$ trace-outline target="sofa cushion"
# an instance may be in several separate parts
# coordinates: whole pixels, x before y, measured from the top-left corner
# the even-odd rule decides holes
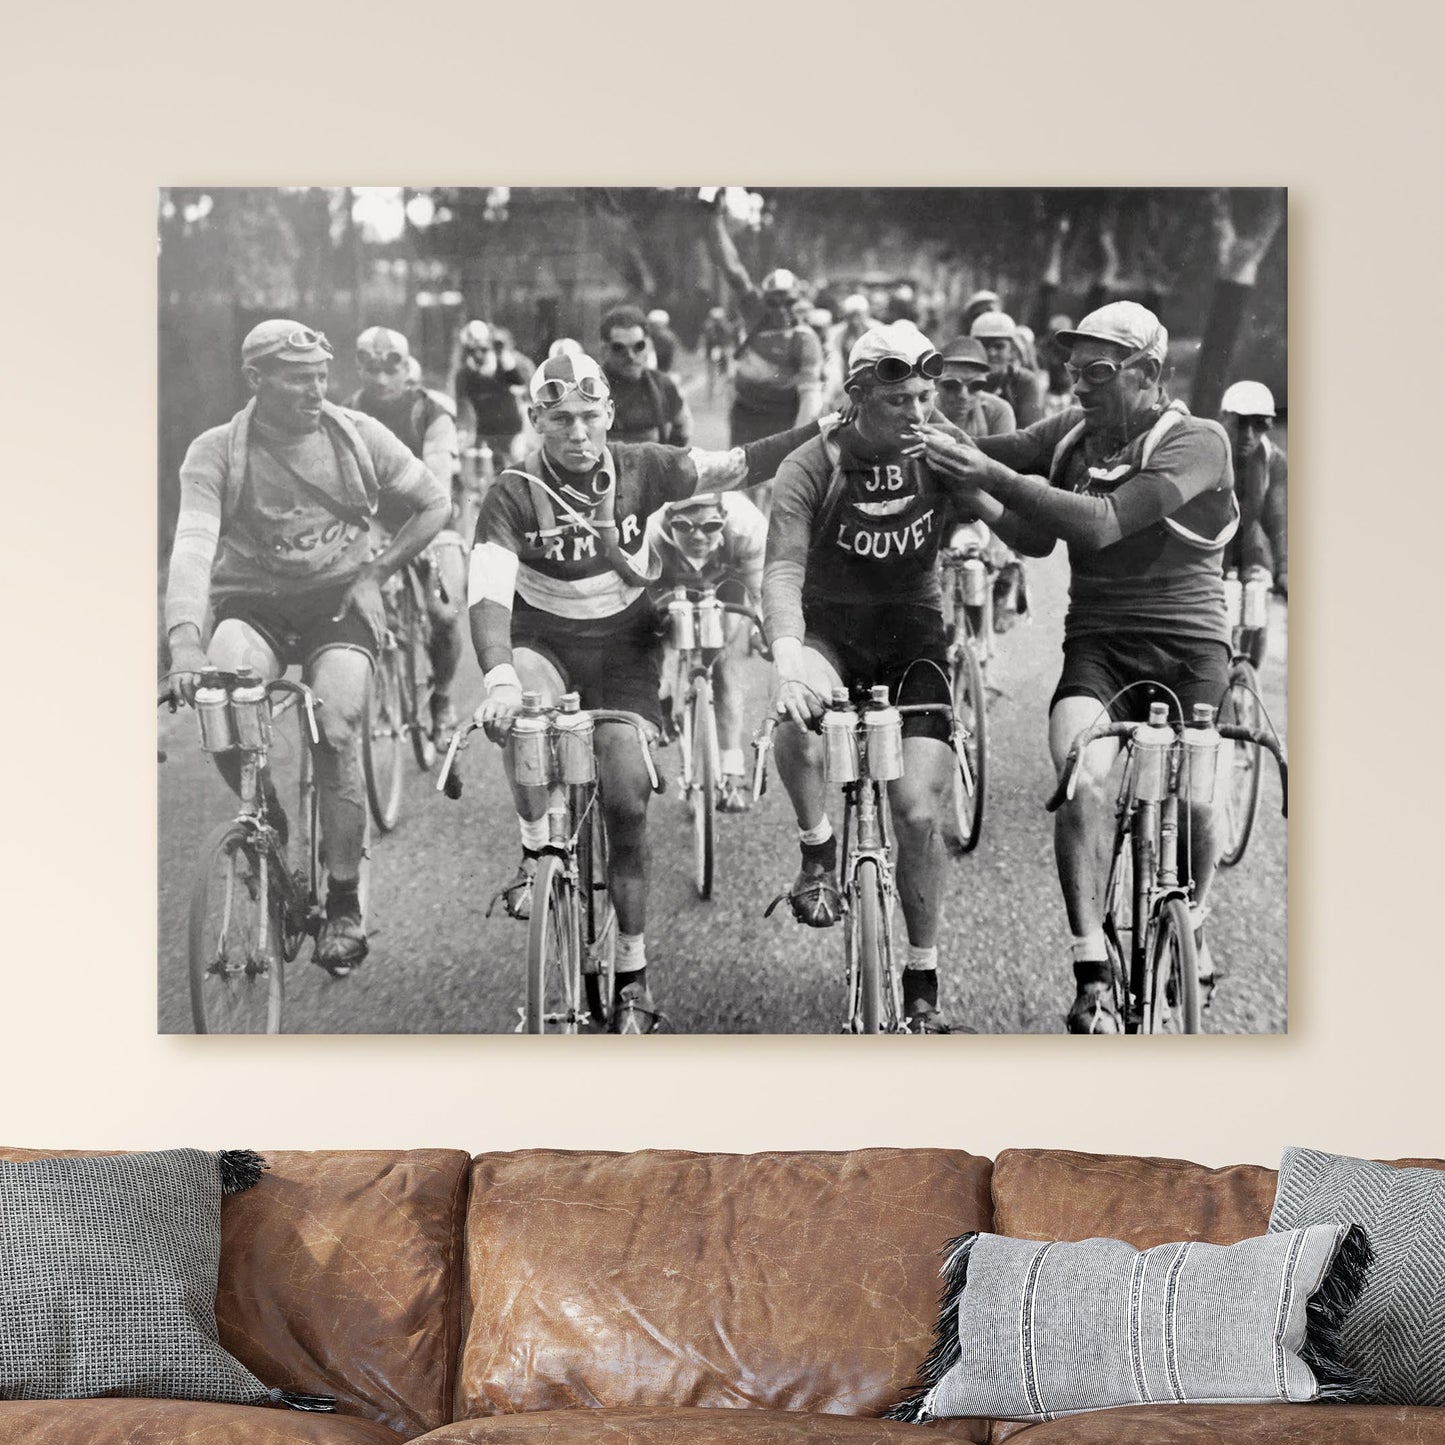
[[[1243,1442],[1247,1445],[1391,1445],[1445,1445],[1445,1411],[1425,1408],[1396,1408],[1350,1404],[1318,1403],[1298,1405],[1137,1406],[1096,1412],[1045,1423],[998,1422],[990,1439],[994,1442],[1010,1441],[1022,1445],[1217,1445],[1221,1442]]]
[[[580,1407],[527,1414],[485,1417],[456,1422],[425,1437],[424,1445],[516,1445],[545,1439],[546,1445],[590,1445],[597,1441],[629,1445],[782,1445],[792,1442],[837,1442],[841,1445],[926,1445],[930,1441],[983,1441],[986,1436],[971,1429],[976,1422],[942,1421],[933,1426],[902,1425],[887,1421],[763,1409],[717,1409],[695,1408],[645,1410]]]
[[[1182,1160],[1096,1154],[1059,1150],[1018,1149],[1003,1151],[994,1163],[993,1194],[996,1233],[1032,1240],[1080,1240],[1099,1237],[1122,1239],[1142,1250],[1173,1241],[1197,1240],[1225,1245],[1265,1233],[1276,1190],[1276,1171],[1256,1165],[1238,1165],[1214,1169]]]
[[[270,1386],[336,1395],[338,1412],[375,1420],[406,1436],[418,1435],[449,1420],[460,1336],[461,1242],[470,1156],[456,1150],[290,1152],[262,1150],[270,1167],[255,1188],[224,1200],[216,1314],[221,1344]],[[3,1159],[46,1157],[78,1151],[0,1149]]]
[[[0,1440],[7,1445],[320,1445],[397,1445],[403,1437],[374,1422],[332,1415],[306,1414],[284,1409],[146,1399],[103,1399],[74,1401],[0,1401]]]
[[[175,1149],[148,1153],[0,1161],[0,1400],[133,1396],[259,1405],[268,1402],[269,1388],[218,1343],[214,1305],[220,1249],[222,1191],[236,1192],[254,1184],[262,1163],[253,1153]]]
[[[1375,1254],[1358,1306],[1344,1323],[1340,1352],[1343,1364],[1372,1379],[1375,1387],[1366,1399],[1392,1404],[1445,1407],[1445,1173],[1438,1168],[1402,1168],[1314,1150],[1293,1148],[1285,1150],[1270,1229],[1287,1231],[1323,1220],[1350,1220],[1363,1227]]]
[[[621,1154],[540,1150],[479,1156],[474,1164],[467,1233],[470,1320],[462,1362],[457,1417],[582,1405],[624,1408],[753,1406],[846,1415],[879,1414],[898,1397],[930,1342],[937,1304],[939,1242],[989,1219],[989,1160],[953,1150],[866,1149],[854,1151],[735,1155],[656,1151]]]

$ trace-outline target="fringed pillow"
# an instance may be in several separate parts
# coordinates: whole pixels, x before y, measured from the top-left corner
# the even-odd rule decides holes
[[[214,1305],[220,1249],[221,1195],[251,1188],[260,1177],[265,1161],[255,1152],[182,1150],[0,1163],[0,1399],[20,1400],[136,1396],[251,1404],[280,1403],[299,1409],[333,1411],[332,1397],[300,1395],[267,1387],[219,1344]]]
[[[933,1349],[920,1369],[920,1385],[887,1416],[911,1423],[937,1417],[984,1417],[1040,1421],[1101,1408],[1151,1403],[1258,1403],[1363,1398],[1369,1387],[1339,1361],[1340,1331],[1363,1285],[1371,1249],[1359,1227],[1332,1222],[1224,1246],[1195,1242],[1164,1244],[1142,1252],[1122,1241],[1040,1242],[974,1232],[949,1244],[942,1272],[946,1282]]]

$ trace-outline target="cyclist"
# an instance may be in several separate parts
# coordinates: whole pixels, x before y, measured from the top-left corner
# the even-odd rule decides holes
[[[984,389],[989,377],[989,363],[981,341],[962,335],[947,343],[942,352],[944,370],[937,382],[937,410],[949,422],[973,438],[998,435],[1017,430],[1010,403]],[[956,552],[978,546],[991,572],[994,598],[993,630],[1006,633],[1028,609],[1027,583],[1023,565],[1014,553],[980,521],[972,521],[956,531],[948,540],[948,547]]]
[[[714,306],[709,309],[703,328],[703,344],[707,362],[710,388],[717,378],[729,375],[733,350],[738,338],[724,307]]]
[[[719,190],[709,233],[715,260],[738,294],[749,322],[749,331],[736,348],[734,362],[734,400],[730,416],[730,440],[735,447],[814,421],[822,410],[821,378],[823,355],[815,333],[796,316],[802,288],[793,272],[780,268],[765,275],[760,286],[754,284],[739,257],[727,229]]]
[[[488,444],[499,467],[519,457],[523,444],[523,424],[519,401],[527,378],[516,352],[502,345],[496,329],[481,320],[472,320],[461,331],[453,387],[461,425],[469,429],[476,444]]]
[[[647,528],[649,551],[662,584],[656,594],[660,603],[677,585],[693,589],[712,587],[723,598],[760,608],[768,523],[754,503],[739,492],[704,492],[669,504],[649,518]],[[744,664],[750,652],[752,626],[745,618],[731,612],[725,616],[726,648],[714,664],[713,677],[719,736],[719,809],[731,813],[746,812],[750,805],[743,746]],[[679,709],[685,699],[667,695],[676,671],[668,655],[663,662],[664,701]]]
[[[931,414],[942,359],[918,329],[900,321],[865,333],[851,349],[848,376],[849,417],[790,455],[779,470],[769,531],[763,606],[780,683],[777,763],[799,827],[800,869],[788,897],[796,919],[812,927],[830,927],[840,916],[837,843],[827,811],[821,741],[807,728],[835,688],[885,684],[900,703],[949,702],[942,603],[934,563],[955,519],[954,486],[924,463],[918,426]],[[897,841],[900,895],[909,938],[903,980],[905,1013],[910,1031],[946,1032],[938,1007],[938,919],[943,863],[940,823],[949,800],[954,766],[945,717],[917,714],[903,722],[905,775],[888,786]]]
[[[665,309],[655,308],[646,314],[646,327],[653,346],[658,371],[673,376],[675,371],[675,361],[679,346],[678,338],[670,326],[670,315]]]
[[[427,592],[432,625],[429,652],[432,669],[431,724],[433,737],[440,743],[457,722],[450,695],[462,651],[462,615],[466,584],[466,540],[475,524],[473,500],[461,477],[455,420],[450,398],[422,387],[419,368],[403,333],[373,325],[357,336],[356,359],[362,385],[346,404],[377,419],[419,456],[453,500],[449,524],[438,533],[424,557],[436,567]]]
[[[502,740],[520,707],[523,686],[553,701],[569,688],[579,691],[584,707],[628,709],[659,729],[661,641],[646,587],[657,579],[645,572],[644,527],[651,514],[700,490],[730,490],[770,476],[783,456],[813,433],[813,426],[723,452],[673,448],[651,443],[609,445],[607,434],[615,416],[605,373],[588,357],[564,356],[548,359],[532,379],[530,417],[541,441],[520,466],[505,471],[483,501],[471,563],[469,590],[471,629],[487,693],[475,716],[495,740]],[[650,784],[631,729],[603,724],[597,734],[603,801],[610,841],[610,886],[618,918],[616,1032],[647,1032],[658,1019],[646,978],[645,920],[647,885],[646,818]],[[545,790],[513,785],[524,851],[518,874],[502,893],[509,914],[529,917],[536,860],[547,839]]]
[[[1268,435],[1277,411],[1270,389],[1260,382],[1244,380],[1233,383],[1222,396],[1220,420],[1229,437],[1242,518],[1239,533],[1226,552],[1225,566],[1236,568],[1244,580],[1263,579],[1282,595],[1287,595],[1287,455]]]
[[[924,428],[930,464],[977,490],[972,500],[985,521],[1018,551],[1045,556],[1061,537],[1068,543],[1071,569],[1070,602],[1065,622],[1063,671],[1050,706],[1049,739],[1055,767],[1060,769],[1075,738],[1108,707],[1116,718],[1143,719],[1155,690],[1131,685],[1149,681],[1173,689],[1187,719],[1196,701],[1218,706],[1227,688],[1231,653],[1220,561],[1239,519],[1227,436],[1217,422],[1193,417],[1180,402],[1168,400],[1161,381],[1169,335],[1151,311],[1128,301],[1107,304],[1058,339],[1068,345],[1077,407],[1011,435],[973,442],[937,428]],[[1119,1032],[1104,944],[1098,868],[1107,816],[1105,786],[1118,744],[1099,742],[1085,758],[1076,799],[1056,814],[1055,853],[1070,928],[1077,993],[1066,1020],[1071,1032]],[[1203,937],[1204,909],[1218,854],[1211,808],[1191,807],[1189,851],[1196,888],[1193,918],[1203,976],[1211,974]]]
[[[612,440],[627,442],[656,442],[687,447],[691,437],[692,415],[672,378],[664,367],[654,368],[648,364],[649,335],[647,319],[637,307],[625,306],[612,310],[601,320],[600,331],[604,349],[603,369],[616,413],[616,422],[609,434]]]
[[[1001,311],[991,310],[980,314],[972,323],[969,335],[982,341],[990,366],[988,389],[1010,403],[1020,428],[1027,428],[1044,416],[1045,378],[1023,364],[1023,352],[1018,342],[1016,325],[1012,317]]]
[[[174,686],[190,702],[203,669],[251,667],[270,680],[297,663],[321,700],[316,770],[328,873],[326,914],[313,959],[339,978],[363,961],[368,950],[357,891],[367,815],[357,739],[385,616],[380,583],[420,554],[448,520],[449,495],[423,462],[378,421],[325,400],[332,348],[322,334],[287,318],[261,322],[242,340],[242,369],[253,399],[228,422],[204,432],[191,445],[180,469],[181,501],[164,604]],[[387,545],[373,558],[369,527],[380,512],[399,523]],[[233,790],[239,787],[240,763],[235,753],[218,755],[218,767]],[[287,825],[269,778],[266,801],[284,838]],[[216,620],[209,647],[201,639],[209,608]]]
[[[987,312],[1001,310],[1001,300],[997,292],[986,289],[980,289],[972,293],[966,300],[960,319],[960,330],[965,334],[971,334],[974,321],[981,315]]]

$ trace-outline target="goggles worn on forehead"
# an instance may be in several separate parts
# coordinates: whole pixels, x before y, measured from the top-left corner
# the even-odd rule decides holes
[[[401,370],[405,364],[405,359],[400,353],[393,351],[381,357],[368,353],[358,353],[357,359],[360,369],[367,372],[375,372],[393,374]]]
[[[933,381],[943,374],[944,362],[937,350],[926,350],[914,363],[901,356],[886,356],[860,368],[849,378],[850,382],[864,379],[871,373],[871,379],[881,384],[897,384],[915,375]]]
[[[1146,350],[1138,350],[1117,361],[1101,358],[1079,367],[1067,362],[1065,370],[1075,384],[1082,380],[1092,386],[1103,386],[1114,380],[1123,371],[1150,355]]]
[[[306,349],[318,347],[326,351],[329,357],[334,355],[331,345],[323,332],[304,327],[300,327],[289,333],[284,339],[285,349]]]
[[[559,403],[574,390],[588,401],[601,401],[610,397],[610,391],[605,381],[600,376],[586,375],[575,381],[556,378],[550,378],[537,383],[532,391],[533,402],[542,407],[550,407]]]

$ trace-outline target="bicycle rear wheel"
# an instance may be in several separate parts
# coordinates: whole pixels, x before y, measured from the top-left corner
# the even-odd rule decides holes
[[[956,759],[953,795],[954,819],[958,848],[963,852],[973,851],[979,841],[984,817],[987,782],[987,719],[985,684],[975,645],[964,633],[964,621],[960,619],[960,632],[950,678],[954,716],[953,743]]]
[[[1231,742],[1232,764],[1229,775],[1224,781],[1222,866],[1235,866],[1244,857],[1259,810],[1263,768],[1262,750],[1258,744]],[[1260,720],[1257,675],[1247,659],[1237,656],[1231,668],[1230,682],[1222,710],[1222,720],[1246,727],[1258,727]]]
[[[857,866],[851,888],[849,923],[845,936],[848,958],[850,1005],[850,1032],[877,1033],[886,1031],[888,1024],[885,1014],[885,974],[891,967],[891,943],[887,901],[877,860],[865,857]]]
[[[1148,976],[1153,995],[1149,1018],[1150,1033],[1200,1033],[1201,1002],[1197,968],[1197,953],[1187,905],[1179,896],[1165,899],[1156,912],[1150,951],[1151,964]]]
[[[527,986],[523,1025],[526,1034],[578,1033],[582,1014],[582,962],[577,896],[567,875],[565,861],[553,853],[540,858],[534,882],[532,912],[529,930]]]
[[[281,933],[274,876],[267,876],[267,857],[256,844],[249,829],[232,820],[215,830],[204,847],[190,902],[188,949],[193,1020],[197,1033],[280,1033],[284,1000],[284,968],[280,955]]]
[[[419,593],[420,582],[409,573],[405,577],[401,598],[398,641],[402,656],[401,685],[403,714],[413,753],[418,766],[424,771],[429,771],[436,761],[437,751],[431,732],[431,704],[434,687],[434,678],[430,650],[433,622]]]
[[[595,1028],[606,1029],[610,1021],[615,983],[615,960],[617,920],[608,885],[608,852],[605,825],[599,802],[594,796],[588,821],[579,838],[578,857],[579,885],[581,892],[582,971],[586,1003]]]
[[[709,900],[713,891],[715,866],[717,779],[717,734],[711,687],[706,677],[699,677],[694,683],[689,701],[692,760],[690,802],[693,826],[694,860],[694,882],[699,898]]]
[[[369,685],[364,729],[362,738],[364,771],[371,813],[377,827],[384,833],[394,829],[399,816],[403,781],[401,762],[405,719],[403,713],[401,670],[398,648],[393,645],[382,648]]]

